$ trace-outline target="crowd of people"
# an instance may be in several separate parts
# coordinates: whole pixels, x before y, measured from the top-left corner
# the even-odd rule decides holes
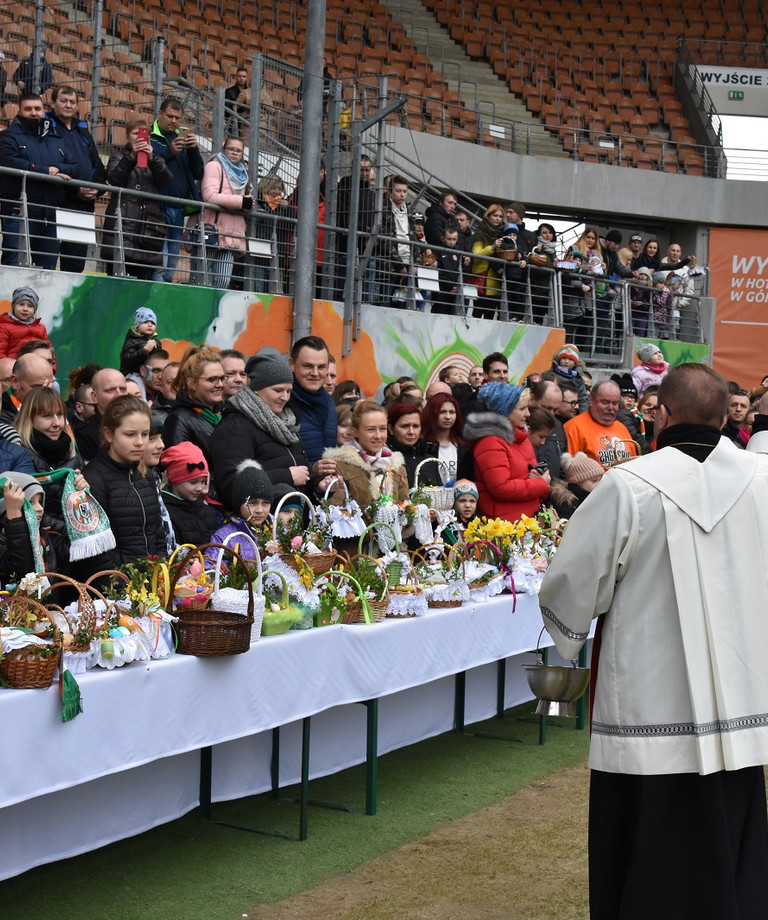
[[[0,136],[0,166],[23,171],[29,175],[0,175],[0,217],[3,231],[2,265],[18,265],[28,239],[33,265],[83,272],[89,247],[84,243],[58,239],[57,208],[94,215],[100,192],[69,183],[73,180],[113,185],[100,229],[98,253],[106,273],[170,282],[176,274],[183,246],[189,252],[188,280],[224,288],[244,286],[246,262],[256,291],[290,292],[300,183],[288,194],[282,177],[269,172],[253,188],[245,162],[244,121],[249,108],[248,73],[239,67],[235,84],[226,91],[229,131],[220,149],[205,162],[195,130],[185,123],[183,100],[172,96],[163,99],[154,123],[133,115],[125,124],[125,141],[104,164],[86,122],[78,118],[76,90],[66,85],[52,87],[48,108],[40,95],[22,89],[17,116]],[[699,328],[695,291],[696,259],[673,241],[662,259],[659,240],[634,233],[623,250],[621,233],[586,227],[579,239],[563,251],[553,224],[544,222],[534,231],[525,225],[526,207],[522,202],[493,203],[481,214],[459,207],[459,193],[444,190],[423,214],[409,204],[410,186],[404,175],[386,175],[383,180],[383,206],[379,211],[376,170],[369,156],[361,156],[358,189],[347,174],[337,181],[335,224],[344,230],[326,253],[326,228],[318,230],[318,291],[321,272],[331,275],[330,290],[342,300],[348,281],[348,235],[356,235],[362,300],[375,304],[423,309],[428,302],[433,313],[459,315],[472,306],[474,316],[501,317],[541,324],[551,319],[556,279],[562,287],[563,315],[569,339],[584,348],[594,336],[594,350],[610,351],[623,332],[617,282],[630,281],[633,334],[688,338]],[[324,163],[319,176],[318,225],[325,222],[328,191]],[[39,180],[42,173],[57,181]]]
[[[388,382],[379,401],[369,399],[354,380],[338,380],[336,365],[324,341],[312,335],[296,342],[287,358],[268,348],[252,356],[191,346],[179,361],[172,361],[160,342],[157,311],[147,305],[137,308],[121,350],[119,368],[88,364],[72,372],[66,402],[56,390],[54,353],[44,325],[37,318],[38,294],[27,285],[12,292],[10,312],[0,318],[0,375],[3,392],[0,407],[0,464],[6,471],[6,519],[18,520],[16,485],[40,491],[23,477],[69,468],[89,488],[111,522],[118,546],[101,557],[74,567],[79,575],[122,564],[141,555],[169,554],[177,544],[206,542],[229,523],[258,529],[289,491],[342,503],[349,495],[365,510],[387,493],[399,501],[421,487],[463,484],[464,503],[454,509],[465,514],[467,497],[476,499],[473,513],[513,520],[549,505],[568,518],[609,468],[638,453],[653,450],[657,392],[669,368],[655,344],[642,345],[634,373],[592,383],[576,346],[568,343],[554,355],[551,366],[519,383],[509,383],[507,356],[494,352],[465,374],[460,365],[445,366],[424,391],[412,377]],[[50,567],[68,567],[67,532],[61,525],[61,485],[45,483],[41,539]],[[746,447],[756,411],[746,392],[735,386],[723,435]],[[30,568],[34,545],[6,539],[0,569],[5,580]],[[261,503],[255,518],[250,500]]]

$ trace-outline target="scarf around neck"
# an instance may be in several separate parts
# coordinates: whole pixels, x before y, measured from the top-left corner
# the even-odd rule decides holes
[[[489,245],[493,243],[498,239],[503,236],[503,225],[495,228],[487,219],[483,218],[477,226],[472,240],[473,244],[477,241],[481,242],[485,245]]]
[[[221,412],[217,412],[206,406],[198,405],[193,405],[192,407],[193,411],[199,415],[214,427],[221,422]]]
[[[235,164],[231,161],[222,153],[217,153],[215,158],[219,163],[227,177],[232,194],[244,194],[248,183],[248,174],[245,166],[242,162]]]
[[[54,466],[73,455],[71,437],[63,430],[55,441],[37,429],[33,429],[30,436],[30,443],[34,451],[49,465]]]
[[[352,440],[350,444],[358,453],[362,460],[376,470],[388,471],[391,467],[392,463],[392,451],[385,443],[377,454],[372,454],[366,451],[356,440]]]
[[[268,407],[258,394],[246,386],[242,388],[230,398],[229,404],[247,418],[258,428],[262,430],[279,443],[285,446],[290,446],[300,441],[299,424],[293,411],[288,405],[278,414]]]

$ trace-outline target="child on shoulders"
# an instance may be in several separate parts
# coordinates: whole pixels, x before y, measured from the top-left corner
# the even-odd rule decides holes
[[[145,364],[149,356],[160,345],[157,335],[157,318],[155,313],[150,307],[140,307],[135,312],[134,323],[128,330],[121,350],[120,361],[120,371],[125,375],[129,374],[138,375],[140,367]]]
[[[577,387],[579,403],[579,412],[587,411],[589,404],[588,390],[584,379],[579,372],[580,358],[579,349],[573,344],[567,343],[557,352],[552,364],[552,369],[557,379],[568,381]]]

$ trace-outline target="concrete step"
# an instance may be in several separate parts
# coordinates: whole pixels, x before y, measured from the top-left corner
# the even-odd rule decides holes
[[[545,131],[541,121],[531,115],[522,101],[510,91],[505,82],[495,74],[487,63],[472,60],[420,0],[382,0],[395,21],[401,24],[420,52],[426,54],[435,70],[442,73],[450,89],[459,93],[461,99],[468,108],[479,111],[486,119],[521,122],[529,126],[534,134],[537,155],[570,158],[557,139]]]

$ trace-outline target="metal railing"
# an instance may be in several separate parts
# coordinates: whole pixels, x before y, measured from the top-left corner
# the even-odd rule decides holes
[[[625,362],[627,337],[634,335],[693,342],[704,341],[699,301],[708,291],[708,273],[701,274],[692,293],[666,298],[634,280],[607,279],[563,268],[529,265],[515,278],[506,260],[418,241],[360,231],[349,261],[346,228],[318,220],[317,294],[341,300],[347,295],[356,303],[446,313],[468,322],[485,318],[563,327],[587,357],[617,368]],[[54,269],[74,228],[81,237],[80,255],[89,265],[115,276],[162,280],[164,268],[176,282],[242,288],[263,293],[290,294],[293,289],[296,218],[288,202],[276,211],[235,212],[245,220],[243,235],[227,230],[228,240],[212,239],[212,232],[224,236],[211,214],[234,213],[207,203],[158,196],[151,193],[0,168],[0,178],[20,182],[19,198],[1,200],[3,264]],[[83,212],[59,211],[42,203],[41,188],[51,189],[96,188],[99,196],[89,238]],[[164,219],[165,207],[196,209],[183,228]],[[162,255],[173,232],[178,231],[178,264],[173,268]],[[447,272],[431,264],[439,254],[459,255],[454,271]],[[199,217],[202,208],[209,209],[208,225]]]

